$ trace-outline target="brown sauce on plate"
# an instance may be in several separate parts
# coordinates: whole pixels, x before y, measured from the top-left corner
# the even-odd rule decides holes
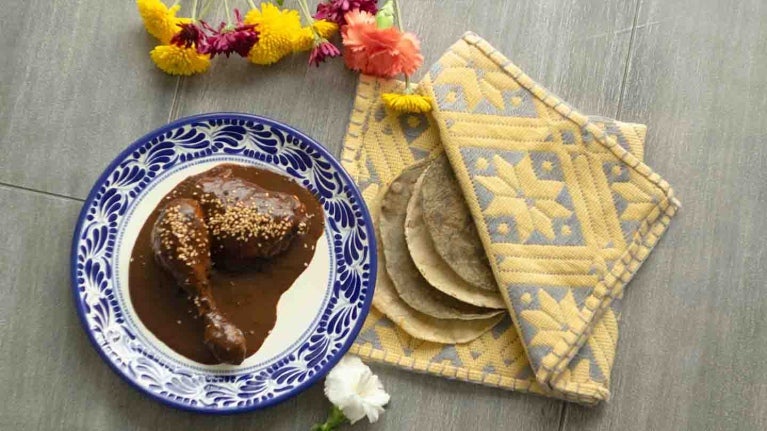
[[[268,190],[295,195],[305,206],[308,217],[306,233],[294,238],[286,250],[278,255],[254,264],[242,271],[232,272],[218,268],[214,262],[210,279],[213,295],[221,312],[242,331],[246,339],[247,357],[258,350],[276,323],[276,307],[281,296],[306,268],[314,254],[315,245],[324,228],[323,207],[310,192],[286,176],[259,168],[229,164],[212,169],[230,168],[235,176]],[[204,325],[187,293],[179,287],[171,275],[156,261],[152,247],[151,231],[165,203],[174,198],[199,199],[199,194],[194,182],[206,172],[184,180],[163,198],[144,223],[132,251],[129,269],[129,291],[132,304],[140,320],[155,336],[176,352],[194,361],[205,364],[220,363],[203,342]]]

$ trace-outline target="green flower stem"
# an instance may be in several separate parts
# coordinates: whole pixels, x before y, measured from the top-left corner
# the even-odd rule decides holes
[[[203,5],[202,10],[200,14],[200,18],[201,20],[205,18],[206,17],[213,2],[213,0],[206,0],[204,4]]]
[[[255,6],[254,0],[248,0],[249,6],[250,4],[251,9],[256,9],[256,4]]]
[[[400,6],[398,0],[390,0],[392,3],[395,11],[396,19],[396,25],[399,30],[403,32],[403,25]],[[410,79],[409,75],[405,75],[405,90],[404,94],[412,94],[412,90],[410,84]]]
[[[306,0],[298,0],[298,3],[301,10],[302,15],[304,15],[304,18],[308,21],[309,25],[313,24],[313,19],[311,15],[310,11],[306,2]]]
[[[334,406],[329,415],[326,421],[322,424],[318,424],[314,425],[311,429],[313,431],[332,431],[336,430],[339,426],[348,421],[339,407]]]
[[[401,31],[403,31],[403,24],[401,16],[401,12],[398,0],[392,0],[393,6],[395,10],[397,27]]]
[[[191,16],[192,21],[196,21],[198,4],[198,0],[194,0],[192,7],[192,11]]]
[[[309,26],[312,31],[316,44],[322,38],[314,27],[314,23],[315,21],[311,14],[309,7],[305,0],[297,0],[300,7],[302,14],[307,21]]]
[[[225,0],[223,1],[226,12],[227,20],[227,25],[231,26],[232,24],[233,26],[232,20],[231,11],[228,0]]]

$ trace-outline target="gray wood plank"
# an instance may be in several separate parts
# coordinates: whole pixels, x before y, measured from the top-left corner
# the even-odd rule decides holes
[[[767,429],[767,334],[765,327],[767,299],[764,294],[767,217],[767,151],[762,114],[767,107],[767,53],[763,47],[767,36],[767,4],[760,0],[748,0],[736,3],[713,0],[642,1],[621,118],[648,123],[647,162],[673,184],[684,206],[667,234],[633,282],[628,286],[610,403],[595,411],[568,406],[565,430],[593,430],[760,430]]]
[[[3,59],[0,66],[0,182],[18,185],[83,198],[95,179],[118,152],[142,134],[166,122],[178,79],[158,72],[147,54],[157,43],[142,28],[134,1],[105,2],[93,1],[50,1],[33,0],[21,2],[0,1],[0,53]]]
[[[335,62],[307,72],[304,55],[291,58],[271,68],[258,68],[237,59],[217,63],[208,75],[182,80],[177,90],[175,80],[155,70],[146,53],[154,44],[143,32],[132,2],[108,5],[89,1],[57,7],[44,25],[31,25],[43,3],[37,1],[0,8],[1,36],[12,43],[0,48],[9,61],[0,63],[2,105],[0,109],[0,182],[83,198],[95,178],[119,149],[172,116],[227,110],[255,112],[296,125],[339,154],[357,77]],[[328,404],[319,386],[266,412],[227,417],[204,417],[169,409],[141,396],[111,373],[89,346],[70,303],[68,275],[69,240],[80,202],[0,187],[0,237],[7,238],[0,250],[0,275],[11,282],[0,285],[0,294],[9,301],[0,304],[0,385],[11,390],[0,393],[0,429],[131,429],[305,429],[324,417]],[[428,66],[467,29],[477,31],[544,85],[587,112],[609,115],[617,110],[634,9],[634,0],[509,2],[419,0],[405,3],[405,21],[421,37]],[[375,366],[394,399],[380,423],[357,429],[556,429],[563,404],[559,402]],[[24,39],[16,37],[28,23],[33,32]],[[62,34],[49,30],[62,21],[68,25]],[[32,49],[43,46],[45,55]],[[177,91],[178,104],[170,105]]]

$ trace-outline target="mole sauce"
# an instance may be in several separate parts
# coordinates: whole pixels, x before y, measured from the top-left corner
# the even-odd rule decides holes
[[[305,205],[308,217],[308,229],[304,235],[295,237],[286,251],[241,272],[230,272],[218,269],[213,263],[210,281],[214,297],[222,313],[241,329],[246,338],[247,357],[258,350],[276,323],[276,307],[281,296],[293,283],[304,270],[313,257],[315,245],[324,228],[323,210],[316,198],[307,190],[286,176],[263,169],[232,164],[225,167],[231,168],[235,176],[256,184],[265,189],[295,195]],[[142,323],[159,339],[176,352],[194,361],[205,364],[219,363],[203,342],[204,325],[188,295],[177,285],[172,277],[156,262],[150,239],[152,228],[166,202],[175,198],[199,198],[199,190],[194,187],[195,179],[207,173],[203,173],[184,180],[163,198],[144,223],[133,248],[129,270],[129,287],[131,302]]]

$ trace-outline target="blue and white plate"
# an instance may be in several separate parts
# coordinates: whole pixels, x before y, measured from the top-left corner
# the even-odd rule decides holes
[[[215,113],[181,119],[152,132],[132,144],[112,162],[93,187],[82,210],[75,230],[72,249],[72,283],[76,307],[86,332],[96,349],[107,363],[130,384],[161,402],[183,409],[209,413],[230,413],[260,409],[290,398],[310,386],[327,373],[348,349],[359,331],[368,312],[373,294],[376,270],[376,247],[371,219],[358,189],[336,159],[315,141],[295,129],[272,120],[247,114]],[[132,249],[139,231],[147,216],[165,194],[185,178],[221,163],[237,163],[275,170],[289,176],[312,192],[324,206],[325,231],[316,244],[315,256],[307,269],[280,299],[275,327],[259,351],[240,365],[203,365],[175,353],[145,328],[133,309],[128,289],[128,268]]]

